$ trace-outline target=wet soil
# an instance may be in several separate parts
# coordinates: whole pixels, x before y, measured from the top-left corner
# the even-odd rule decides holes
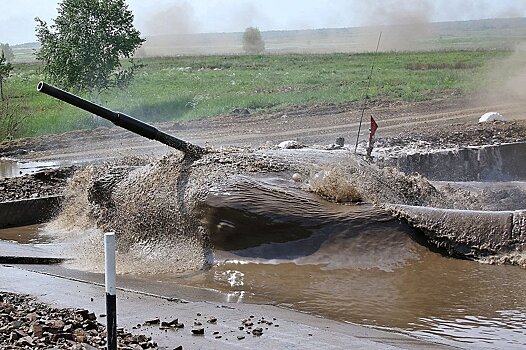
[[[15,200],[61,195],[68,179],[74,172],[76,167],[71,166],[65,168],[44,170],[40,172],[19,177],[9,178],[0,180],[0,202]]]

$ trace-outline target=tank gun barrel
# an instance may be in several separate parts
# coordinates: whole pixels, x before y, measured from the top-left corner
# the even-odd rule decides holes
[[[108,120],[114,124],[146,138],[156,140],[164,144],[183,152],[187,156],[198,158],[207,151],[199,146],[177,138],[171,135],[161,131],[151,125],[120,112],[116,112],[96,104],[56,87],[42,81],[37,84],[37,91],[44,93],[84,110]]]

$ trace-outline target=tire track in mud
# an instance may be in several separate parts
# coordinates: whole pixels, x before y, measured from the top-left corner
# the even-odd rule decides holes
[[[354,144],[361,111],[357,104],[346,106],[326,106],[300,107],[272,113],[257,113],[249,115],[228,115],[197,120],[185,123],[172,122],[160,123],[159,128],[178,137],[200,145],[210,144],[215,147],[228,146],[260,146],[269,141],[275,144],[285,140],[295,139],[306,144],[328,144],[334,142],[335,138],[343,135],[349,144]],[[367,136],[369,114],[373,115],[379,124],[378,137],[398,136],[403,131],[424,126],[431,128],[444,123],[476,123],[481,115],[489,111],[497,111],[512,119],[526,119],[526,104],[516,103],[506,103],[486,105],[478,107],[465,107],[468,102],[461,100],[445,100],[410,103],[393,103],[388,105],[374,106],[366,110],[360,139],[364,140]],[[35,149],[19,159],[46,160],[82,160],[101,161],[127,155],[156,155],[168,153],[171,149],[161,144],[156,143],[115,127],[47,136],[28,145],[22,144],[16,147]]]
[[[357,131],[360,122],[345,123],[334,125],[327,125],[331,121],[316,120],[312,122],[308,120],[301,121],[301,125],[313,125],[309,127],[291,128],[284,131],[282,125],[267,125],[259,126],[248,119],[245,128],[253,129],[251,133],[246,131],[242,134],[234,135],[226,130],[219,129],[208,133],[204,138],[209,137],[214,143],[222,145],[233,144],[245,144],[251,142],[264,142],[268,140],[276,141],[285,139],[298,138],[305,142],[323,142],[330,143],[335,137],[345,135],[354,135]],[[518,104],[501,104],[492,106],[474,107],[450,111],[426,114],[414,113],[410,111],[404,111],[396,117],[386,117],[386,114],[391,114],[389,109],[381,108],[383,110],[369,109],[364,117],[364,126],[360,138],[365,138],[367,134],[368,117],[371,113],[380,124],[380,131],[382,136],[393,136],[410,127],[426,124],[430,126],[446,122],[471,122],[476,123],[481,115],[491,110],[496,110],[511,119],[526,119],[526,106]],[[303,119],[323,119],[324,113],[320,115],[309,115]],[[345,113],[349,114],[359,114],[359,110]],[[342,119],[349,119],[349,116],[342,116]],[[274,122],[268,118],[267,122]]]

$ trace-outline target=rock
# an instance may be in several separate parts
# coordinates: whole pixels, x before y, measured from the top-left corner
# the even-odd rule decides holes
[[[204,335],[204,328],[194,328],[196,329],[192,329],[192,334],[195,335]]]
[[[257,328],[256,328],[252,330],[252,334],[255,336],[261,336],[263,333],[263,329],[259,327]]]
[[[31,322],[32,322],[38,319],[39,317],[39,315],[37,313],[33,312],[28,314],[27,313],[26,318]]]
[[[148,320],[144,322],[144,325],[148,326],[151,325],[155,325],[160,323],[160,319],[159,318],[155,318],[155,319]]]
[[[245,336],[241,335],[238,335],[237,338],[238,340],[242,340],[245,339]]]
[[[164,321],[160,323],[159,329],[161,329],[162,330],[171,328],[171,326],[169,322],[164,322]]]
[[[73,328],[72,324],[66,324],[63,329],[63,332],[71,332]]]
[[[52,333],[57,333],[63,329],[65,325],[64,321],[56,319],[52,319],[54,320],[47,321],[45,324],[44,330],[49,332]]]
[[[76,311],[76,314],[82,317],[82,319],[86,319],[88,314],[89,314],[89,310],[81,309],[80,309]]]
[[[184,328],[184,324],[183,323],[179,323],[178,319],[177,318],[167,323],[168,326],[174,328]]]
[[[282,149],[296,149],[304,147],[297,142],[299,141],[293,140],[286,140],[288,141],[284,141],[278,144],[278,147]]]
[[[17,340],[15,344],[19,346],[27,346],[34,347],[33,339],[29,336],[26,336]]]
[[[83,329],[88,330],[96,330],[98,325],[96,322],[88,320],[87,320],[83,322],[82,327]]]
[[[16,342],[16,341],[21,338],[20,337],[17,332],[11,332],[9,339],[9,342],[12,343]]]
[[[505,121],[507,120],[504,116],[497,112],[487,112],[480,117],[478,122],[480,123],[487,122],[501,121]]]
[[[19,320],[16,320],[12,322],[11,325],[14,328],[19,328],[23,325],[23,321]]]
[[[302,176],[300,174],[296,173],[295,172],[292,176],[292,180],[296,182],[301,182],[302,180]]]
[[[345,147],[344,146],[345,139],[342,137],[338,137],[337,139],[336,137],[335,144],[341,147]]]
[[[332,145],[328,145],[323,148],[326,150],[337,150],[342,148],[342,146],[335,144],[330,144]]]
[[[209,323],[213,324],[217,323],[217,318],[212,316],[206,321]]]
[[[28,335],[25,331],[21,329],[18,329],[16,330],[13,331],[18,335],[19,340],[21,338],[27,337]]]

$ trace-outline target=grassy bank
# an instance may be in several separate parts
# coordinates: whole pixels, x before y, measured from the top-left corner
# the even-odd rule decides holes
[[[143,60],[145,66],[127,90],[117,90],[104,94],[101,102],[110,108],[125,112],[145,121],[184,120],[227,113],[236,108],[247,108],[251,110],[282,108],[293,105],[305,105],[323,103],[343,103],[361,100],[364,95],[371,64],[375,65],[369,95],[374,99],[414,101],[431,99],[444,96],[469,94],[480,84],[491,61],[509,54],[503,51],[440,51],[436,52],[410,53],[287,55],[240,56],[216,56],[153,58]],[[92,118],[85,113],[42,94],[36,93],[36,84],[42,78],[39,64],[16,64],[11,78],[6,83],[11,106],[17,113],[28,116],[20,136],[30,136],[61,132],[95,126]]]

